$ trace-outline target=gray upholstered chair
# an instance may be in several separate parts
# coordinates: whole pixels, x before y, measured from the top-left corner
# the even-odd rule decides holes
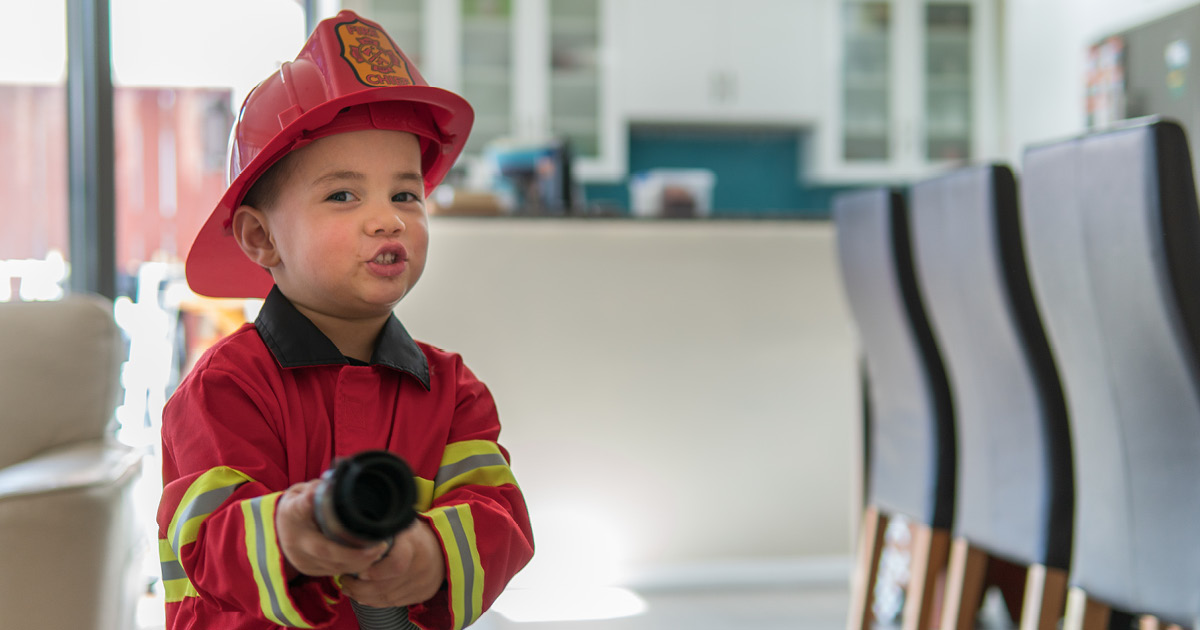
[[[133,627],[138,594],[145,591],[143,559],[149,547],[146,525],[135,521],[134,484],[142,469],[142,454],[111,439],[122,343],[108,303],[88,297],[69,297],[59,302],[0,303],[0,424],[5,438],[0,439],[0,626],[16,628],[63,628],[95,630],[128,630]]]
[[[967,167],[915,184],[911,191],[912,236],[917,278],[954,395],[958,461],[953,542],[942,613],[943,628],[973,628],[989,556],[1027,567],[1028,582],[1021,622],[1023,628],[1055,628],[1063,607],[1071,550],[1073,503],[1072,460],[1066,409],[1055,366],[1029,288],[1018,221],[1016,184],[1011,170],[998,164]]]
[[[833,210],[843,285],[855,323],[866,374],[864,402],[869,412],[867,420],[866,493],[848,624],[849,630],[865,630],[872,627],[872,593],[888,518],[901,514],[914,522],[916,533],[912,552],[913,564],[904,613],[905,628],[927,628],[932,612],[936,578],[948,552],[953,511],[955,472],[955,439],[951,396],[942,362],[918,294],[908,231],[908,214],[903,197],[896,190],[876,189],[838,194],[834,201]]]
[[[1150,615],[1192,628],[1200,615],[1200,411],[1200,221],[1187,142],[1182,127],[1169,121],[1140,121],[1126,127],[1027,149],[1024,158],[1024,227],[1032,279],[1053,348],[1059,359],[1070,407],[1077,468],[1078,505],[1067,626],[1071,628],[1107,628],[1111,610]]]

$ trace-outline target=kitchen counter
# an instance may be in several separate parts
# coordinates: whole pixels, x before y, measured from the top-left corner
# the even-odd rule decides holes
[[[434,217],[440,220],[473,220],[496,221],[504,220],[523,221],[629,221],[678,223],[697,222],[765,221],[804,222],[828,222],[830,218],[825,210],[803,211],[789,211],[750,212],[724,211],[713,216],[678,218],[633,216],[618,210],[608,213],[601,211],[563,215],[505,214],[501,215],[453,214],[435,214]]]
[[[397,311],[414,337],[459,352],[492,389],[500,407],[506,442],[538,527],[538,515],[569,508],[587,514],[632,546],[623,550],[632,568],[658,567],[697,558],[848,557],[857,484],[859,417],[855,344],[836,266],[832,224],[826,221],[785,220],[477,219],[435,217],[430,220],[431,246],[425,277]]]

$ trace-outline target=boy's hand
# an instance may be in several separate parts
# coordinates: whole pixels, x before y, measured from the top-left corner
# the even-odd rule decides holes
[[[357,577],[345,576],[341,582],[343,592],[357,602],[374,607],[388,607],[405,606],[422,603],[432,598],[439,590],[445,579],[445,564],[443,552],[437,536],[426,521],[418,519],[414,524],[396,536],[393,548],[385,558],[365,571],[358,572]]]
[[[368,548],[358,549],[339,544],[328,539],[319,530],[314,517],[314,498],[320,480],[314,480],[293,485],[287,489],[279,499],[276,508],[276,529],[281,548],[289,567],[302,574],[315,577],[357,573],[367,570],[384,555],[388,546],[383,542]]]

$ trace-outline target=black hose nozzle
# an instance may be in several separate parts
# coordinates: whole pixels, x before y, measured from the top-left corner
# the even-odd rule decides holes
[[[323,474],[315,498],[315,518],[319,528],[327,538],[351,547],[364,548],[389,539],[412,524],[416,517],[415,505],[417,498],[416,483],[411,469],[403,459],[387,451],[365,451],[341,460]]]

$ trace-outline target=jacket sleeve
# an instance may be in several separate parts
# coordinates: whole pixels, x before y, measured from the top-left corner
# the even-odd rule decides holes
[[[524,498],[512,472],[508,453],[498,442],[500,426],[495,404],[489,391],[455,355],[456,402],[449,436],[433,486],[432,507],[421,514],[438,535],[445,555],[447,583],[434,599],[410,609],[410,619],[427,628],[462,628],[476,621],[491,605],[518,571],[528,563],[533,553],[533,538]]]
[[[236,612],[286,627],[312,628],[331,619],[341,594],[329,579],[298,578],[289,583],[275,529],[274,510],[281,492],[287,488],[286,452],[272,419],[279,411],[275,400],[240,375],[210,368],[197,370],[181,385],[164,410],[163,433],[164,489],[158,512],[160,558],[168,608],[196,596],[222,611]]]

